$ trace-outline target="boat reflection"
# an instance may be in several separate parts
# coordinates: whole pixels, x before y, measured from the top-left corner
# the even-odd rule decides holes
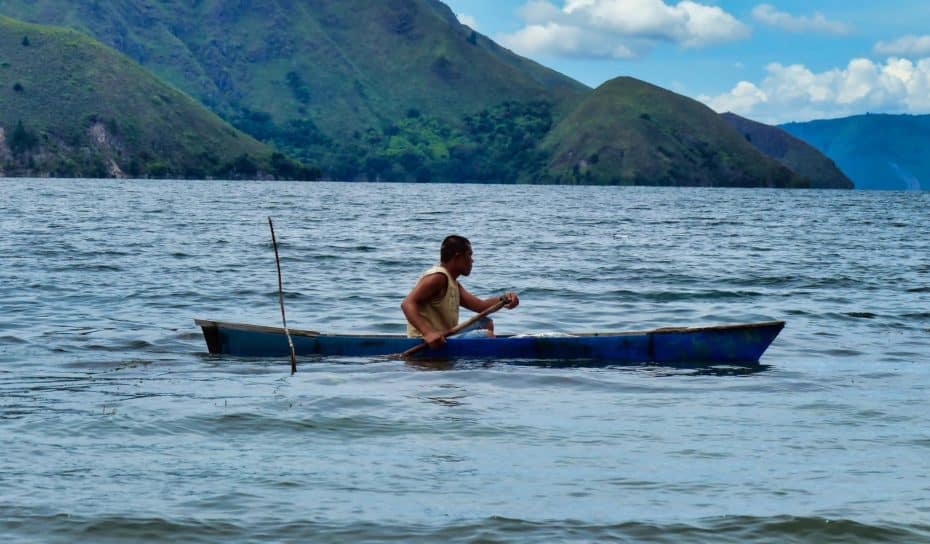
[[[655,364],[651,363],[629,364],[612,364],[602,360],[566,359],[497,359],[493,360],[450,358],[419,358],[406,361],[406,365],[412,369],[426,371],[447,371],[494,367],[500,365],[566,369],[583,368],[611,369],[622,371],[646,372],[657,377],[684,376],[747,376],[762,373],[773,369],[772,365],[756,363],[735,364],[730,362],[719,364]]]

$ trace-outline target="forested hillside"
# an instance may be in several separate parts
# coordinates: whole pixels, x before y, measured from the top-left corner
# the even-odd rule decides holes
[[[153,74],[196,99],[236,127],[304,164],[319,166],[327,179],[413,181],[781,186],[822,186],[821,179],[800,180],[748,146],[737,130],[709,117],[689,99],[651,86],[616,85],[595,92],[576,81],[507,50],[458,21],[450,9],[439,0],[311,0],[256,3],[233,0],[119,0],[80,2],[61,0],[0,0],[0,12],[25,20],[71,27],[123,52]],[[696,128],[709,121],[710,134],[700,135]],[[592,168],[590,158],[606,159]]]
[[[724,113],[722,118],[743,134],[750,143],[767,155],[777,160],[801,176],[811,181],[812,185],[820,188],[853,189],[853,182],[837,167],[836,163],[809,144],[793,136],[781,128],[756,122],[731,113]]]
[[[303,167],[232,127],[191,98],[158,80],[126,57],[78,32],[23,23],[0,15],[0,173],[9,176],[102,177],[248,177],[273,176],[303,179],[316,177],[318,172]]]

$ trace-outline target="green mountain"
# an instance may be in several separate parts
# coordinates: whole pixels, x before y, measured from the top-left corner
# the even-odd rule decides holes
[[[0,0],[0,12],[30,21],[72,27],[123,52],[163,80],[189,94],[244,132],[307,164],[319,165],[329,179],[355,180],[602,183],[632,183],[685,185],[804,186],[805,181],[757,151],[737,132],[694,101],[633,80],[618,80],[593,91],[580,83],[511,52],[457,21],[451,10],[439,0],[279,0],[260,4],[233,0],[119,0],[75,2],[63,0]]]
[[[812,145],[835,161],[860,189],[930,190],[930,157],[926,150],[926,143],[930,138],[930,116],[870,114],[844,118],[782,125],[781,128]]]
[[[832,161],[815,148],[779,128],[747,119],[732,113],[725,113],[720,116],[745,136],[748,141],[765,154],[777,160],[799,175],[811,181],[811,186],[815,188],[852,189],[854,184]]]
[[[102,177],[253,177],[272,174],[284,177],[313,177],[313,173],[250,137],[234,129],[191,98],[155,78],[126,57],[76,31],[26,24],[0,15],[0,173],[9,176]]]
[[[806,187],[807,182],[784,166],[759,151],[714,112],[699,102],[629,77],[621,77],[607,82],[593,92],[546,136],[542,146],[550,158],[547,174],[554,181],[562,183],[593,183],[697,186]]]
[[[319,0],[252,3],[233,0],[181,1],[116,0],[85,2],[58,0],[0,0],[0,12],[22,19],[76,28],[127,54],[155,74],[193,96],[239,128],[307,162],[322,165],[332,178],[405,179],[451,178],[481,180],[510,178],[518,169],[500,167],[496,158],[510,152],[510,138],[517,138],[522,146],[534,144],[522,129],[485,156],[489,139],[505,139],[483,131],[511,106],[534,118],[530,125],[545,124],[590,90],[582,84],[508,51],[458,22],[449,7],[435,0]]]

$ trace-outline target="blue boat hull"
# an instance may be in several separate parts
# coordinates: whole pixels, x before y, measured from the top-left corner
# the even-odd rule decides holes
[[[425,349],[414,356],[420,358],[468,358],[594,360],[615,364],[655,363],[664,364],[756,364],[784,326],[782,321],[765,323],[689,328],[670,328],[639,332],[586,334],[566,336],[504,336],[496,338],[451,338],[443,348],[436,350]],[[288,357],[289,347],[282,328],[197,320],[196,324],[202,328],[210,353],[250,357]],[[375,335],[331,335],[292,329],[291,334],[296,353],[301,356],[334,356],[363,357],[399,354],[419,344],[420,340],[401,336]]]

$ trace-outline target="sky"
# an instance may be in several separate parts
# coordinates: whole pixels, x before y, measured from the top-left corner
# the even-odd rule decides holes
[[[719,112],[730,111],[771,124],[873,113],[930,113],[930,3],[926,0],[888,0],[881,2],[858,0],[771,0],[767,1],[701,0],[444,0],[464,23],[510,49],[593,87],[618,76],[632,76],[702,101]]]

